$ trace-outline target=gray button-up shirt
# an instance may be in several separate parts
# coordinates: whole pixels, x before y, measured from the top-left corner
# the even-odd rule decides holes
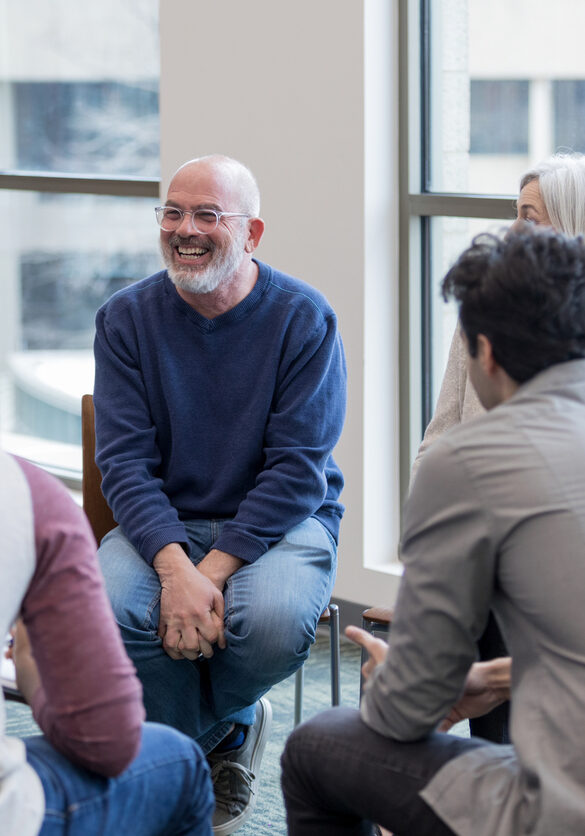
[[[494,610],[513,658],[511,732],[513,746],[490,745],[461,756],[446,764],[423,791],[423,797],[460,836],[585,835],[585,480],[585,359],[553,366],[522,386],[512,398],[494,409],[455,428],[436,440],[422,459],[406,505],[402,556],[405,572],[396,607],[388,659],[373,672],[361,706],[365,722],[381,734],[403,741],[418,739],[433,730],[459,696],[491,606]]]

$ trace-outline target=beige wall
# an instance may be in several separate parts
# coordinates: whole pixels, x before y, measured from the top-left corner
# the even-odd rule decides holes
[[[323,290],[338,313],[348,361],[349,395],[347,422],[336,455],[347,479],[343,498],[347,509],[342,528],[336,596],[359,603],[391,602],[397,581],[389,565],[395,557],[397,530],[397,265],[395,72],[395,4],[380,0],[299,0],[291,4],[272,0],[226,0],[218,4],[196,0],[161,0],[161,143],[163,190],[176,166],[191,157],[212,152],[227,153],[247,163],[257,176],[263,197],[262,213],[268,225],[257,256]],[[364,52],[364,30],[368,29],[368,52]]]

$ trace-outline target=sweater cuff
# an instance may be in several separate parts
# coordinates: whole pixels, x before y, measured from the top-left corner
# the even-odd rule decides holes
[[[184,526],[177,524],[156,531],[146,535],[142,539],[137,548],[139,552],[146,562],[151,566],[157,553],[165,546],[171,543],[179,543],[185,551],[188,556],[190,555],[190,546]]]
[[[214,548],[232,555],[242,560],[247,563],[252,564],[267,551],[267,547],[265,543],[254,538],[246,536],[239,532],[231,531],[227,531],[224,529],[213,545]]]

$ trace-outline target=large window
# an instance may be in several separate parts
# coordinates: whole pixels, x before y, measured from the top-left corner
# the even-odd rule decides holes
[[[159,166],[158,49],[158,0],[139,0],[125,5],[104,0],[98,4],[77,3],[73,0],[33,1],[23,4],[0,0],[2,27],[0,58],[0,202],[3,220],[0,230],[0,260],[2,267],[3,298],[0,346],[0,424],[4,446],[48,463],[58,463],[65,469],[77,470],[80,435],[80,397],[93,387],[92,347],[95,311],[114,291],[160,268],[153,208],[158,192]]]
[[[158,175],[158,87],[156,77],[132,83],[98,79],[91,81],[15,81],[9,84],[6,97],[12,101],[13,158],[11,166],[18,169],[83,174]]]
[[[501,155],[528,153],[529,125],[528,117],[529,107],[529,82],[522,80],[494,80],[470,79],[470,154],[492,154]]]
[[[456,320],[455,311],[440,300],[439,283],[449,265],[479,231],[500,231],[514,216],[514,204],[521,175],[532,165],[556,151],[585,151],[585,56],[577,43],[585,22],[585,4],[558,0],[553,16],[545,0],[537,0],[530,4],[511,4],[506,0],[493,0],[488,5],[480,0],[402,0],[400,7],[401,46],[401,206],[401,262],[403,321],[410,323],[402,337],[402,398],[410,407],[401,414],[406,453],[401,464],[402,486],[406,490],[411,462],[434,409]],[[411,350],[413,344],[422,344],[422,353]]]

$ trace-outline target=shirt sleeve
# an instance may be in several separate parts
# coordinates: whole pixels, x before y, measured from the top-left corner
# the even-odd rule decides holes
[[[57,480],[27,462],[19,461],[30,487],[33,506],[37,562],[35,573],[23,602],[21,613],[29,634],[32,649],[42,683],[32,700],[33,716],[48,739],[57,750],[85,768],[106,776],[114,776],[123,771],[136,755],[141,737],[141,726],[144,715],[141,698],[141,687],[131,663],[126,654],[107,597],[97,562],[95,540],[84,514]]]
[[[402,741],[417,740],[434,730],[460,696],[467,673],[476,656],[476,643],[486,624],[491,602],[495,574],[496,548],[489,510],[482,501],[458,451],[447,439],[440,439],[426,455],[405,507],[405,527],[402,550],[405,567],[392,626],[390,647],[385,661],[375,669],[366,686],[362,707],[363,720],[380,734]]]

